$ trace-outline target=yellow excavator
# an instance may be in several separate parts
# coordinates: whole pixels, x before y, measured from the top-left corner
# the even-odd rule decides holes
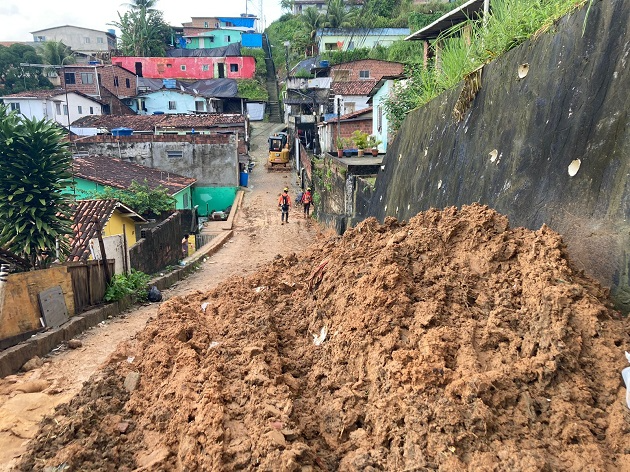
[[[268,162],[270,168],[277,164],[281,164],[285,166],[289,161],[290,152],[287,133],[280,132],[273,135],[268,138],[269,148]]]

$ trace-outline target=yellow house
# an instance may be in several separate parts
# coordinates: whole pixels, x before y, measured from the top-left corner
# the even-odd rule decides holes
[[[99,232],[103,236],[125,235],[128,247],[135,244],[137,240],[135,225],[140,222],[147,222],[144,218],[123,204],[115,200],[82,200],[77,202],[74,208],[73,227],[74,234],[71,244],[71,250],[68,261],[84,261],[89,259],[91,255],[89,244],[90,240],[98,236]]]

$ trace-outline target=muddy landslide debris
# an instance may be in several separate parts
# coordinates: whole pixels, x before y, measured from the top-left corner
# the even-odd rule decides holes
[[[248,278],[234,277],[213,290],[167,301],[138,338],[124,345],[69,404],[59,407],[54,416],[46,420],[20,465],[21,471],[63,466],[68,470],[129,471],[369,471],[440,470],[447,471],[630,470],[630,418],[620,372],[627,364],[623,352],[630,349],[628,322],[610,307],[605,290],[570,266],[561,237],[543,225],[540,230],[510,229],[507,218],[486,207],[477,205],[421,213],[407,223],[388,218],[383,225],[370,218],[338,238],[321,239],[303,254],[286,254]],[[130,373],[138,373],[138,386],[130,392],[122,385]]]

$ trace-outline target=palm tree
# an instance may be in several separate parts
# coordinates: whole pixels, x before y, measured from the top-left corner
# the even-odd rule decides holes
[[[130,7],[131,10],[155,11],[154,7],[157,3],[157,0],[132,0],[131,3],[125,4],[123,5]]]
[[[347,10],[343,0],[331,0],[328,5],[325,26],[331,28],[352,27],[354,18],[356,14],[356,9]]]
[[[64,44],[62,41],[45,41],[39,48],[38,52],[44,63],[48,65],[60,65],[71,64],[76,62],[72,49]]]
[[[309,7],[304,10],[300,18],[307,30],[308,35],[311,42],[314,40],[318,30],[321,26],[324,19],[323,15],[318,12],[315,8]]]

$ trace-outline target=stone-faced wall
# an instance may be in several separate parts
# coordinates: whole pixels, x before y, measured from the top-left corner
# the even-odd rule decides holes
[[[182,220],[180,212],[175,212],[169,217],[154,227],[142,231],[143,237],[137,241],[134,245],[129,248],[130,262],[131,268],[150,274],[154,274],[166,267],[170,265],[175,265],[182,259],[181,246],[181,241],[185,233],[189,233],[188,228],[182,228]]]
[[[594,2],[586,18],[586,9],[574,12],[559,21],[554,30],[522,45],[484,67],[481,88],[461,123],[455,120],[452,112],[462,88],[450,91],[409,115],[387,152],[384,173],[377,178],[376,189],[367,216],[409,218],[423,210],[481,202],[509,216],[512,225],[537,229],[546,224],[563,235],[573,263],[604,284],[612,287],[612,295],[624,312],[630,310],[630,129],[629,123],[630,95],[627,90],[630,83],[630,21],[630,1],[610,0],[605,2]],[[528,75],[520,80],[517,72],[520,64],[528,64]],[[581,165],[574,177],[568,172],[571,163]]]

